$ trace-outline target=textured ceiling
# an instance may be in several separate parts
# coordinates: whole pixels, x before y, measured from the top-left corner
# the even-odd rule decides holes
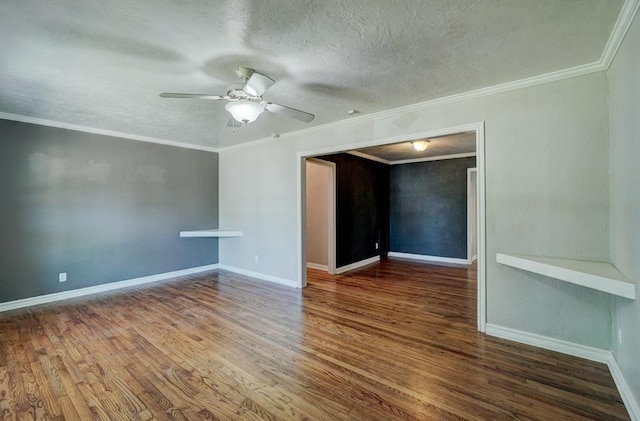
[[[358,149],[354,151],[390,162],[416,159],[440,157],[450,155],[472,153],[476,153],[476,139],[475,132],[466,132],[441,137],[429,138],[429,145],[426,150],[419,152],[415,150],[410,142],[404,142],[371,147]]]
[[[9,0],[0,2],[0,111],[28,116],[206,146],[221,147],[348,118],[347,110],[354,108],[366,114],[598,61],[622,6],[622,0],[439,0],[374,1],[370,0],[229,0],[225,1],[167,0]],[[317,114],[313,123],[304,123],[267,113],[251,124],[234,132],[225,126],[229,116],[222,101],[159,99],[159,92],[224,93],[228,85],[238,81],[233,69],[239,66],[250,66],[278,81],[263,97],[271,101]]]

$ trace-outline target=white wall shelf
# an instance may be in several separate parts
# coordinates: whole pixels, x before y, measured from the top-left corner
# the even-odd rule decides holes
[[[211,229],[205,230],[183,231],[180,232],[180,237],[202,238],[213,237],[221,238],[230,237],[239,237],[243,235],[242,231],[233,230]]]
[[[512,267],[583,286],[633,300],[637,297],[635,283],[627,278],[609,263],[532,256],[516,255],[497,253],[496,262]]]

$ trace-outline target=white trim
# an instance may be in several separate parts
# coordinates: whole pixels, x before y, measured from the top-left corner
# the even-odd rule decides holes
[[[610,353],[610,357],[607,362],[610,372],[632,421],[640,421],[640,406],[634,395],[621,370],[613,353]]]
[[[0,312],[58,301],[79,297],[145,284],[199,273],[218,269],[218,264],[208,265],[180,270],[114,282],[83,288],[71,290],[17,300],[8,302],[0,303]]]
[[[346,151],[347,154],[349,154],[369,160],[381,163],[388,165],[392,165],[394,163],[391,161],[389,161],[379,157],[365,153],[355,150],[351,150],[353,151]]]
[[[246,147],[254,147],[264,143],[273,142],[281,139],[287,137],[288,134],[295,133],[302,133],[313,128],[314,127],[308,128],[286,133],[281,133],[276,139],[270,135],[267,137],[257,139],[245,142],[232,144],[228,146],[222,146],[218,148],[219,152],[223,152],[230,151],[238,149],[242,149]]]
[[[640,421],[640,407],[616,360],[614,355],[611,351],[587,346],[515,329],[488,323],[486,325],[486,334],[492,336],[545,349],[570,355],[601,363],[607,364],[610,372],[632,421]]]
[[[485,158],[485,124],[482,122],[475,126],[476,140],[476,149],[477,155],[476,160],[477,176],[476,180],[477,184],[477,222],[476,247],[478,256],[477,265],[477,327],[480,332],[485,332],[487,320],[487,286],[486,282],[487,262],[486,223],[486,196],[485,181],[486,177]]]
[[[278,277],[271,275],[261,273],[247,270],[223,264],[219,264],[219,269],[258,279],[287,286],[289,287],[300,288],[301,286],[298,282],[284,278]]]
[[[640,6],[640,0],[626,0],[619,14],[604,50],[599,61],[603,65],[603,70],[608,70],[631,25],[636,14]]]
[[[390,161],[390,165],[396,165],[416,163],[432,161],[452,159],[474,157],[477,155],[476,152],[470,152],[468,153],[463,153],[457,154],[428,157],[409,159],[404,160]]]
[[[328,274],[335,274],[336,268],[336,253],[337,247],[336,243],[337,233],[337,219],[336,215],[337,193],[337,189],[336,182],[337,178],[336,163],[328,162],[330,169],[330,176],[329,191],[328,195],[329,199],[328,220]],[[317,160],[319,162],[323,161]]]
[[[635,283],[628,279],[610,263],[574,260],[533,256],[515,255],[497,253],[496,261],[501,264],[582,286],[594,289],[633,300],[636,298],[636,292]]]
[[[298,194],[297,201],[297,249],[297,269],[298,276],[297,283],[297,287],[302,288],[307,287],[306,265],[303,263],[306,262],[306,176],[306,158],[301,154],[297,154],[297,160],[298,160],[296,181]]]
[[[216,237],[220,238],[227,237],[239,237],[243,235],[243,231],[233,230],[211,229],[206,230],[180,231],[179,236],[184,238],[199,237],[197,238],[210,237]]]
[[[472,175],[474,172],[476,176],[475,195],[475,214],[476,226],[478,219],[477,180],[477,168],[468,168],[467,171],[467,263],[471,265],[476,258],[477,260],[477,254],[472,256],[473,248],[473,235],[478,233],[473,233],[471,229],[473,217],[470,207],[473,198],[472,193]],[[476,239],[476,253],[477,251],[477,237]]]
[[[341,274],[346,272],[352,270],[380,261],[380,256],[376,256],[366,259],[347,265],[337,268],[336,267],[335,273],[337,274]]]
[[[445,257],[416,254],[400,252],[389,251],[387,256],[391,257],[402,258],[416,260],[429,262],[442,263],[453,264],[468,265],[469,263],[467,259]]]
[[[517,342],[561,353],[587,359],[593,361],[603,363],[608,363],[611,354],[610,351],[566,341],[541,335],[501,326],[490,323],[486,323],[486,334],[492,336]]]
[[[219,149],[215,148],[174,141],[127,133],[103,129],[94,128],[75,124],[67,123],[20,115],[0,112],[0,119],[15,121],[57,128],[109,136],[126,139],[145,142],[196,150],[219,153]]]
[[[324,271],[328,271],[328,265],[319,264],[315,263],[307,262],[306,265],[307,268],[315,269]]]

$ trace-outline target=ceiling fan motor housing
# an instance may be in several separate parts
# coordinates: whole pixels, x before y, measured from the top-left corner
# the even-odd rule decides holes
[[[239,67],[236,69],[236,73],[239,77],[245,81],[249,79],[255,72],[255,70],[251,68],[245,67]]]
[[[227,92],[227,96],[230,101],[246,100],[258,102],[262,100],[261,96],[252,95],[242,88],[237,87],[232,85]]]

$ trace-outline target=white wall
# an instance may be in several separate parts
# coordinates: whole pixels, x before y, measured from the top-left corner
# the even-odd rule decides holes
[[[611,164],[611,262],[630,279],[640,283],[640,38],[640,19],[637,15],[607,74],[609,81]],[[616,298],[613,309],[614,329],[613,328],[612,348],[617,361],[638,402],[640,401],[640,297],[634,301]],[[617,332],[618,328],[622,329],[623,343],[618,345]]]
[[[583,76],[447,105],[414,107],[371,117],[364,116],[353,120],[222,151],[220,161],[220,225],[241,228],[245,235],[236,242],[220,242],[221,263],[291,280],[297,280],[298,263],[296,230],[299,220],[297,198],[297,153],[340,145],[347,149],[394,137],[485,121],[486,161],[487,292],[488,322],[591,346],[609,349],[611,336],[610,299],[606,294],[506,267],[495,263],[496,252],[517,253],[590,260],[608,260],[609,214],[607,81],[604,72]],[[260,253],[260,263],[254,263],[253,255]]]
[[[329,226],[328,222],[329,208],[329,184],[331,180],[331,169],[327,166],[307,161],[306,166],[306,235],[307,244],[306,251],[307,263],[311,263],[324,266],[328,266],[328,242]]]

